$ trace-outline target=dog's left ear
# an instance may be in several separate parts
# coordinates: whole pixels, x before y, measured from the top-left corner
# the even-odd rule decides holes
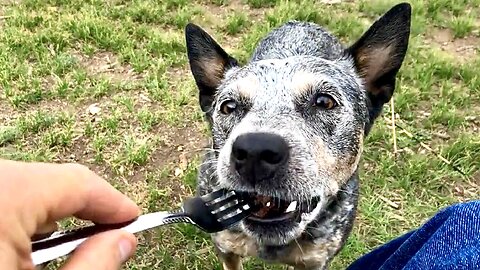
[[[363,36],[346,51],[353,56],[357,71],[363,80],[365,85],[370,102],[369,106],[370,122],[372,122],[380,113],[384,104],[390,100],[394,92],[396,76],[403,62],[408,46],[410,33],[411,11],[411,6],[407,3],[403,3],[397,5],[392,8],[373,24]]]
[[[199,90],[199,100],[201,108],[209,116],[212,103],[218,87],[224,77],[225,73],[228,69],[238,65],[237,60],[227,54],[212,37],[197,25],[190,23],[185,27],[185,36],[190,67]]]

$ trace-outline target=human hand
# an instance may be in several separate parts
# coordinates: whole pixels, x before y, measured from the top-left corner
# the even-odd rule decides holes
[[[68,217],[73,216],[98,223],[112,223],[123,222],[133,219],[139,215],[140,211],[136,204],[105,181],[84,166],[71,164],[28,163],[0,160],[0,264],[3,269],[35,269],[31,257],[31,240],[34,235],[47,233],[56,229],[56,221]],[[79,246],[67,261],[61,270],[92,269],[118,269],[133,254],[137,244],[135,236],[122,230],[107,231],[92,237]]]

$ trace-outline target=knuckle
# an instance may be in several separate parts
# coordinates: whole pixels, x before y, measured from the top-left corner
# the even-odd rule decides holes
[[[69,170],[76,174],[80,176],[85,176],[87,179],[89,175],[90,176],[94,175],[94,173],[86,166],[82,164],[74,163],[67,163],[63,165],[66,166],[67,170]]]
[[[74,181],[76,181],[80,182],[82,187],[86,188],[87,190],[93,186],[95,186],[95,180],[99,178],[98,177],[95,173],[86,166],[81,164],[75,163],[68,163],[64,164],[66,171],[72,176],[71,179],[77,179]]]

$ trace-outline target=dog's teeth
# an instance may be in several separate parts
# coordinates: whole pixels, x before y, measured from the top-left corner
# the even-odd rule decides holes
[[[267,202],[266,205],[268,207],[270,207],[271,203],[272,202]]]
[[[292,201],[287,208],[285,212],[287,213],[295,211],[297,207],[297,201]]]

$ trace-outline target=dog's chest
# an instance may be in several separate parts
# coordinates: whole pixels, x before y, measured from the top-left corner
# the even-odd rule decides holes
[[[278,246],[273,246],[261,245],[252,238],[241,232],[224,231],[214,235],[213,239],[222,253],[233,253],[242,257],[253,256],[269,262],[284,263],[293,266],[303,266],[301,267],[317,266],[325,264],[331,256],[332,250],[337,250],[341,243],[341,237],[335,237],[331,239],[301,240],[294,241],[288,245]]]

